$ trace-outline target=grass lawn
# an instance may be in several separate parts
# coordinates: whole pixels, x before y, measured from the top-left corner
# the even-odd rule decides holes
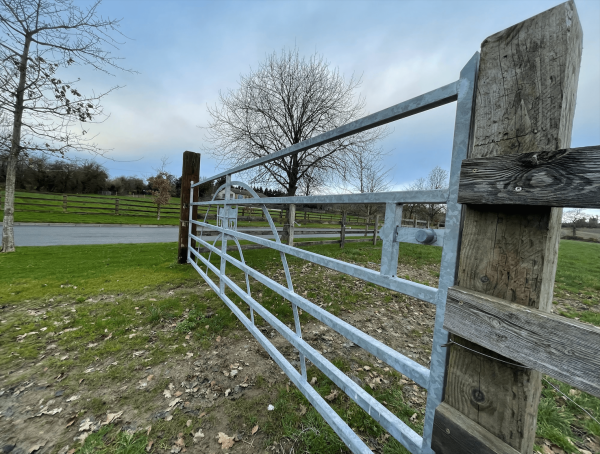
[[[223,423],[231,433],[250,433],[250,429],[259,425],[255,449],[241,452],[263,452],[267,446],[318,454],[347,452],[345,446],[295,387],[290,387],[274,368],[257,374],[245,396],[234,400],[222,399],[218,405],[205,408],[203,415],[192,416],[181,401],[169,414],[173,417],[158,419],[132,433],[118,423],[100,427],[80,444],[71,440],[84,416],[101,417],[119,407],[138,415],[146,414],[169,387],[168,374],[185,361],[193,344],[198,352],[192,359],[207,361],[244,342],[245,334],[237,320],[190,266],[176,264],[176,243],[157,244],[42,247],[20,247],[15,254],[0,254],[0,390],[17,389],[29,380],[46,381],[60,387],[66,396],[87,395],[62,412],[76,423],[54,452],[69,442],[79,453],[168,453],[180,438],[188,447],[195,446],[191,432],[216,430]],[[413,301],[368,284],[356,291],[353,279],[316,267],[305,267],[305,262],[289,256],[296,291],[321,304],[336,316],[349,311],[360,314],[370,308],[412,307]],[[592,315],[598,314],[600,245],[563,240],[560,247],[555,295],[563,301],[576,301],[589,309],[581,312],[576,304],[564,314],[600,325]],[[545,383],[539,410],[537,449],[545,440],[572,454],[587,437],[600,437],[600,425]],[[374,362],[360,362],[357,370],[349,357],[332,355],[332,360],[343,372],[355,374],[367,390],[419,433],[422,429],[423,413],[407,398],[406,389],[414,387],[397,373]],[[384,453],[407,453],[351,400],[337,396],[330,404],[364,439]],[[411,279],[434,286],[442,249],[402,243],[399,268]],[[307,249],[342,260],[367,266],[380,262],[381,247],[365,243],[350,243],[341,251],[337,245],[312,246]],[[287,324],[293,323],[291,308],[278,295],[252,281],[252,293],[258,301]],[[277,251],[249,250],[244,253],[247,263],[284,283]],[[551,379],[552,383],[598,418],[600,414],[600,400]],[[317,377],[315,388],[324,398],[338,388],[312,365],[308,377]],[[373,373],[392,384],[380,387],[366,386]],[[227,273],[241,283],[243,274],[228,266]],[[414,330],[414,343],[426,338],[431,333]],[[306,314],[300,315],[304,327],[314,321]],[[365,317],[365,326],[378,317],[374,314]],[[257,368],[271,363],[264,357]],[[272,403],[274,411],[259,410]],[[151,411],[164,411],[165,403]],[[30,424],[43,424],[40,417]],[[257,327],[266,325],[257,317]]]

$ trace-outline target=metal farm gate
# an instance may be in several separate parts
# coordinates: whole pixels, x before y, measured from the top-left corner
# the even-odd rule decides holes
[[[220,297],[354,453],[371,453],[370,449],[307,382],[305,358],[309,360],[334,382],[337,386],[413,454],[432,453],[431,444],[434,413],[442,398],[448,334],[443,328],[448,288],[454,285],[460,232],[461,206],[457,201],[461,162],[466,158],[470,144],[475,86],[480,54],[476,52],[463,69],[457,81],[256,160],[218,174],[192,185],[190,200],[193,201],[193,188],[204,182],[226,177],[226,183],[215,192],[225,189],[225,199],[190,203],[199,206],[217,205],[217,226],[192,218],[193,209],[189,211],[187,260]],[[409,191],[315,196],[259,198],[249,185],[232,179],[233,174],[449,103],[456,101],[457,105],[449,185],[449,190]],[[436,312],[430,370],[328,312],[295,292],[286,259],[287,254],[436,305]],[[276,204],[361,204],[366,203],[385,203],[385,222],[379,234],[383,241],[380,272],[282,244],[266,206]],[[423,437],[419,435],[302,339],[298,308],[303,310],[427,390],[427,398]],[[396,277],[400,242],[431,244],[443,247],[439,285],[438,289]],[[239,239],[262,245],[279,251],[287,282],[287,288],[245,264]],[[401,227],[402,209],[404,203],[442,203],[447,205],[445,229],[424,231],[414,228]],[[295,320],[295,331],[289,328],[256,301],[251,294],[249,276],[268,287],[291,303]],[[260,205],[275,237],[273,241],[237,231],[237,205]],[[258,314],[299,351],[301,368],[299,372],[254,325],[254,313]],[[225,274],[227,261],[245,273],[246,289],[241,287]],[[192,240],[221,258],[219,269],[192,247]],[[199,234],[192,234],[192,224],[218,232],[218,238],[211,244]],[[251,317],[247,317],[225,293],[227,287],[249,305]],[[230,199],[232,185],[242,186],[255,197],[247,199]],[[227,244],[230,239],[238,246],[240,261],[227,254]],[[217,275],[219,282],[214,282],[208,275],[209,270]],[[220,249],[213,245],[221,239]]]

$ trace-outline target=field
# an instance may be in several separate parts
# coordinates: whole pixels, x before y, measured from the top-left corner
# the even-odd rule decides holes
[[[225,443],[233,453],[279,452],[348,453],[338,438],[190,266],[175,264],[176,244],[162,244],[18,248],[17,253],[0,256],[0,444],[28,452],[40,444],[39,453],[136,453],[220,452]],[[433,309],[427,304],[290,257],[295,290],[336,315],[426,366],[429,360]],[[307,315],[301,314],[304,338],[418,432],[423,428],[424,390]],[[561,241],[555,291],[555,311],[600,326],[600,245],[571,241]],[[538,452],[600,452],[600,425],[545,382],[538,418]],[[315,387],[376,453],[407,453],[371,418],[339,392],[328,378],[310,365],[308,379],[315,377]],[[403,243],[398,274],[418,282],[437,285],[441,249]],[[380,248],[367,243],[351,243],[342,251],[336,245],[307,248],[342,260],[376,268],[380,258]],[[268,250],[245,251],[245,261],[280,282],[285,282],[277,252]],[[292,324],[292,309],[280,297],[254,282],[251,289],[255,298],[287,324]],[[549,381],[598,419],[600,400],[552,380]],[[297,364],[298,354],[258,317],[256,323],[286,357]],[[228,274],[239,282],[243,276],[228,267]]]

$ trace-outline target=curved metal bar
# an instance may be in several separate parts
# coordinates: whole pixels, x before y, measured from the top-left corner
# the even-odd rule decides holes
[[[240,260],[244,265],[245,263],[242,250],[238,239],[234,237],[233,238],[233,239],[237,246],[239,254],[240,254]],[[248,296],[251,296],[251,290],[249,282],[249,276],[247,272],[245,272],[245,278]],[[250,307],[251,320],[254,325],[254,311],[252,307]]]
[[[293,292],[293,284],[285,253],[280,252],[280,255],[285,272],[288,289]],[[281,243],[279,235],[272,219],[266,205],[262,204],[262,209],[275,237],[276,243]],[[296,332],[299,338],[302,338],[302,333],[297,305],[290,301],[292,307]],[[243,182],[239,181],[232,181],[231,184],[239,186],[245,189],[256,199],[261,200],[258,195],[250,186]],[[307,381],[306,363],[304,354],[299,351],[299,355],[301,371],[303,378]],[[246,279],[248,279],[247,274],[246,275]]]

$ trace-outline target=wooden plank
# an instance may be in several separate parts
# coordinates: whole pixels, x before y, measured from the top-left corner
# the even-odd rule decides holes
[[[432,449],[438,454],[453,454],[459,452],[463,454],[519,454],[516,450],[505,443],[449,405],[442,403],[437,408],[434,420]]]
[[[484,158],[550,151],[569,148],[570,142],[582,48],[582,30],[574,2],[568,1],[487,38],[482,42],[473,129],[473,148],[467,158]],[[547,311],[551,308],[562,213],[562,209],[542,206],[502,205],[466,205],[463,211],[463,223],[457,285],[523,305]],[[446,377],[445,402],[521,453],[531,454],[535,437],[537,410],[541,388],[541,372],[510,366],[463,349],[451,348]],[[499,355],[473,343],[474,348],[492,356]],[[469,341],[454,335],[454,341],[471,345]]]
[[[596,396],[600,396],[600,328],[561,316],[516,304],[491,296],[458,287],[449,288],[444,328],[451,332],[531,368],[535,369]]]
[[[463,161],[461,169],[458,202],[466,204],[505,204],[538,205],[558,207],[600,208],[600,146],[586,147],[529,153],[507,156],[468,159]]]
[[[192,181],[198,182],[199,180],[201,154],[189,151],[185,151],[183,155],[180,206],[178,245],[178,263],[183,264],[187,263],[188,228],[190,203],[190,192]],[[197,220],[198,214],[198,206],[192,206],[192,218]],[[195,187],[193,193],[194,202],[198,200],[198,187]],[[197,232],[197,227],[194,223],[192,226],[192,232],[195,236]],[[195,242],[191,242],[193,247]]]

